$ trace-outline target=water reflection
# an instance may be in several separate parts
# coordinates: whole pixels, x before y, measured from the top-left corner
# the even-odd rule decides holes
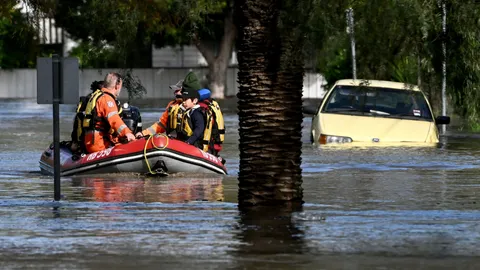
[[[72,179],[72,185],[76,190],[73,196],[78,200],[89,200],[99,202],[142,202],[149,203],[153,202],[172,203],[181,203],[193,201],[208,201],[212,202],[224,200],[222,177],[177,177],[153,178],[133,177],[104,176],[100,177],[76,177]]]
[[[286,263],[291,268],[294,264],[292,260],[296,254],[300,255],[306,252],[305,233],[301,226],[294,222],[294,215],[302,211],[302,206],[296,206],[290,207],[286,206],[272,206],[268,207],[252,207],[248,208],[242,207],[239,208],[238,225],[236,237],[241,242],[233,253],[234,257],[237,258],[238,269],[259,269],[263,267],[272,268],[278,268]],[[289,253],[287,257],[281,256]]]

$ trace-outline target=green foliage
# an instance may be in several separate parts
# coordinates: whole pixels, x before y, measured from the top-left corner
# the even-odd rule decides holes
[[[447,64],[447,79],[448,90],[453,100],[456,112],[466,119],[470,125],[475,125],[478,121],[480,117],[480,52],[480,23],[478,19],[480,15],[479,7],[477,2],[472,0],[466,1],[452,0],[448,2],[447,20],[448,24],[447,33],[447,55],[448,59]],[[438,49],[436,54],[438,57]]]
[[[318,69],[326,75],[327,81],[331,84],[338,79],[352,77],[350,38],[346,30],[347,25],[346,12],[347,8],[353,8],[354,12],[357,71],[357,78],[364,78],[391,80],[395,78],[399,79],[399,73],[410,74],[408,78],[401,79],[411,81],[411,74],[415,74],[416,65],[410,65],[411,60],[418,52],[418,46],[422,44],[423,30],[418,26],[424,24],[422,20],[426,16],[420,14],[421,8],[416,1],[375,0],[367,1],[335,1],[321,1],[318,6],[313,27],[316,31],[311,32],[311,38],[317,46],[318,54]]]
[[[311,32],[310,38],[316,46],[318,59],[318,70],[323,73],[330,84],[339,79],[351,77],[351,60],[350,41],[347,35],[345,10],[349,7],[354,9],[357,70],[358,78],[381,79],[420,84],[431,102],[435,112],[439,113],[442,76],[442,40],[447,40],[447,89],[455,112],[466,119],[471,127],[480,119],[480,27],[478,1],[472,0],[406,0],[402,1],[390,0],[338,1],[328,0],[318,2],[315,19],[312,24],[316,30]],[[447,35],[443,38],[442,29],[442,10],[439,4],[443,2],[447,4]]]
[[[95,0],[73,1],[55,1],[57,2],[28,0],[33,6],[35,10],[53,15],[57,26],[62,27],[75,40],[80,44],[69,53],[78,57],[82,68],[121,68],[127,70],[134,68],[151,68],[152,54],[152,43],[158,46],[191,44],[192,39],[198,39],[218,40],[223,31],[224,12],[230,8],[230,0],[145,0],[141,1],[129,0]],[[145,89],[141,89],[133,84],[126,83],[125,87],[134,97],[137,93],[143,93]]]
[[[407,83],[412,84],[417,84],[418,80],[418,62],[415,56],[406,56],[406,57],[399,59],[395,62],[394,62],[390,68],[391,72],[391,78],[395,81]]]
[[[80,68],[112,68],[117,67],[117,58],[121,57],[117,51],[112,47],[105,44],[99,44],[97,45],[90,41],[82,41],[79,45],[75,47],[70,51],[70,55],[78,58]]]
[[[355,14],[355,34],[357,49],[357,56],[358,78],[372,78],[389,80],[392,79],[393,68],[405,58],[416,54],[417,45],[422,36],[418,27],[421,24],[419,20],[418,9],[415,9],[414,1],[376,0],[361,2],[357,1],[353,7]]]
[[[57,5],[53,7],[46,7],[48,13],[53,13],[58,26],[62,27],[69,33],[72,38],[81,42],[81,44],[73,53],[81,59],[84,66],[89,66],[101,63],[100,66],[110,66],[114,65],[118,67],[137,66],[134,55],[138,55],[140,51],[146,47],[150,48],[150,41],[146,33],[145,26],[144,12],[149,12],[153,13],[157,10],[146,6],[142,8],[136,1],[132,1],[124,0],[120,1],[104,0],[88,0],[86,1],[77,1],[73,3],[65,1],[59,1]],[[100,57],[100,60],[93,60],[94,57]]]
[[[469,124],[467,124],[466,129],[473,132],[480,132],[480,123],[476,121],[474,122],[469,122]]]
[[[335,81],[346,78],[352,78],[351,57],[350,50],[348,50],[349,46],[348,42],[345,37],[338,38],[334,37],[329,40],[324,48],[318,52],[318,59],[317,68],[324,76],[328,84],[328,87],[332,86]]]
[[[115,64],[119,67],[149,67],[151,45],[154,44],[158,46],[190,44],[193,37],[212,40],[218,39],[223,30],[224,11],[228,8],[228,0],[152,0],[148,1],[118,0],[87,0],[73,2],[60,0],[56,6],[42,6],[44,11],[54,14],[57,24],[65,29],[73,39],[83,42],[74,53],[82,59],[86,66],[100,63],[102,66]],[[99,56],[103,59],[97,61],[87,60]]]
[[[7,10],[6,6],[2,7],[2,14],[5,15],[0,17],[0,36],[3,36],[0,40],[0,68],[6,69],[19,68],[30,68],[35,67],[37,54],[39,52],[38,43],[35,37],[35,29],[29,25],[26,17],[21,13],[19,9],[14,9],[13,5]]]
[[[310,53],[314,51],[317,58],[317,70],[324,74],[329,83],[352,76],[350,40],[346,32],[346,8],[354,9],[357,70],[358,78],[381,79],[415,83],[420,82],[437,114],[440,106],[440,94],[442,78],[442,40],[447,41],[447,90],[455,111],[473,125],[480,117],[480,19],[480,11],[477,0],[313,0],[313,4],[282,2],[284,18],[300,21],[306,25],[295,30],[297,38],[307,37],[305,51]],[[82,67],[149,67],[147,59],[152,59],[149,53],[152,43],[159,46],[188,44],[194,39],[218,41],[223,33],[224,14],[231,10],[233,0],[116,0],[50,1],[24,0],[37,10],[54,15],[58,26],[64,27],[73,38],[82,42],[71,53],[79,57]],[[0,39],[0,67],[34,67],[34,58],[40,54],[32,29],[18,10],[13,10],[13,6],[18,0],[7,0],[0,8],[0,33],[4,38]],[[447,3],[447,36],[442,35],[442,2]],[[312,11],[314,16],[303,16],[301,11]]]

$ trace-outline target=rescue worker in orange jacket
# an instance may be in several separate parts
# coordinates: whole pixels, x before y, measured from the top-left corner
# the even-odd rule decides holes
[[[158,133],[162,133],[166,132],[167,134],[176,129],[169,126],[169,122],[171,122],[177,117],[176,113],[177,114],[183,101],[181,93],[183,80],[181,80],[176,84],[169,87],[174,91],[175,99],[171,101],[167,104],[166,109],[162,115],[161,115],[160,119],[148,128],[136,133],[136,137],[139,138],[143,136],[153,135]]]
[[[88,153],[100,151],[115,145],[112,135],[109,130],[113,130],[115,132],[114,136],[125,137],[129,141],[135,140],[135,137],[132,132],[123,121],[119,115],[118,112],[117,98],[121,91],[123,83],[121,76],[117,73],[110,73],[105,76],[103,88],[101,89],[105,94],[102,95],[97,99],[95,107],[96,112],[95,125],[93,129],[86,131],[84,139],[85,146]]]

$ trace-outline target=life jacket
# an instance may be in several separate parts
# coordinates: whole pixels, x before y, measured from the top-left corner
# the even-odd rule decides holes
[[[85,153],[86,149],[84,143],[84,137],[87,131],[96,130],[105,132],[107,131],[112,135],[114,131],[109,128],[108,130],[100,129],[96,126],[98,122],[104,122],[108,128],[109,124],[107,120],[103,118],[98,116],[97,112],[95,107],[98,99],[104,94],[108,94],[117,101],[117,108],[120,115],[122,113],[122,109],[115,97],[115,96],[110,93],[101,91],[102,90],[98,89],[88,95],[80,97],[79,103],[77,106],[76,114],[74,119],[73,130],[71,134],[72,142],[80,146],[80,150]]]
[[[213,123],[213,118],[212,114],[210,110],[206,110],[200,105],[197,109],[202,113],[205,123],[205,127],[202,140],[195,141],[195,146],[201,149],[205,152],[209,152],[213,147],[212,143],[211,138]],[[180,133],[184,135],[187,139],[193,135],[193,125],[189,114],[192,109],[190,109],[183,113],[180,123],[177,129],[177,134]]]
[[[175,130],[181,129],[181,123],[183,116],[185,112],[184,108],[181,105],[181,103],[175,104],[175,103],[168,107],[168,114],[167,127],[166,134],[170,133]]]
[[[225,136],[225,125],[224,121],[223,114],[217,101],[213,99],[211,99],[211,100],[208,104],[209,108],[212,112],[212,114],[214,118],[214,123],[212,129],[212,135],[213,143],[216,144],[221,144],[224,142]]]

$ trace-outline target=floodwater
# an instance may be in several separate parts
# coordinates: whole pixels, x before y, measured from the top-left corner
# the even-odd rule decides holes
[[[301,211],[287,214],[280,209],[259,209],[255,212],[241,213],[237,207],[238,139],[236,115],[226,115],[227,139],[223,153],[228,169],[228,176],[179,174],[163,178],[150,178],[131,174],[72,177],[61,177],[62,201],[53,202],[53,177],[39,175],[38,161],[43,150],[50,144],[52,136],[52,114],[50,105],[38,105],[33,101],[0,101],[0,122],[3,129],[0,139],[0,269],[282,269],[480,269],[480,136],[464,133],[451,133],[442,138],[442,143],[435,147],[318,148],[309,144],[310,117],[304,119],[303,171],[304,205]],[[68,138],[74,109],[61,104],[61,133],[63,140]],[[144,126],[158,120],[161,109],[141,109]]]

